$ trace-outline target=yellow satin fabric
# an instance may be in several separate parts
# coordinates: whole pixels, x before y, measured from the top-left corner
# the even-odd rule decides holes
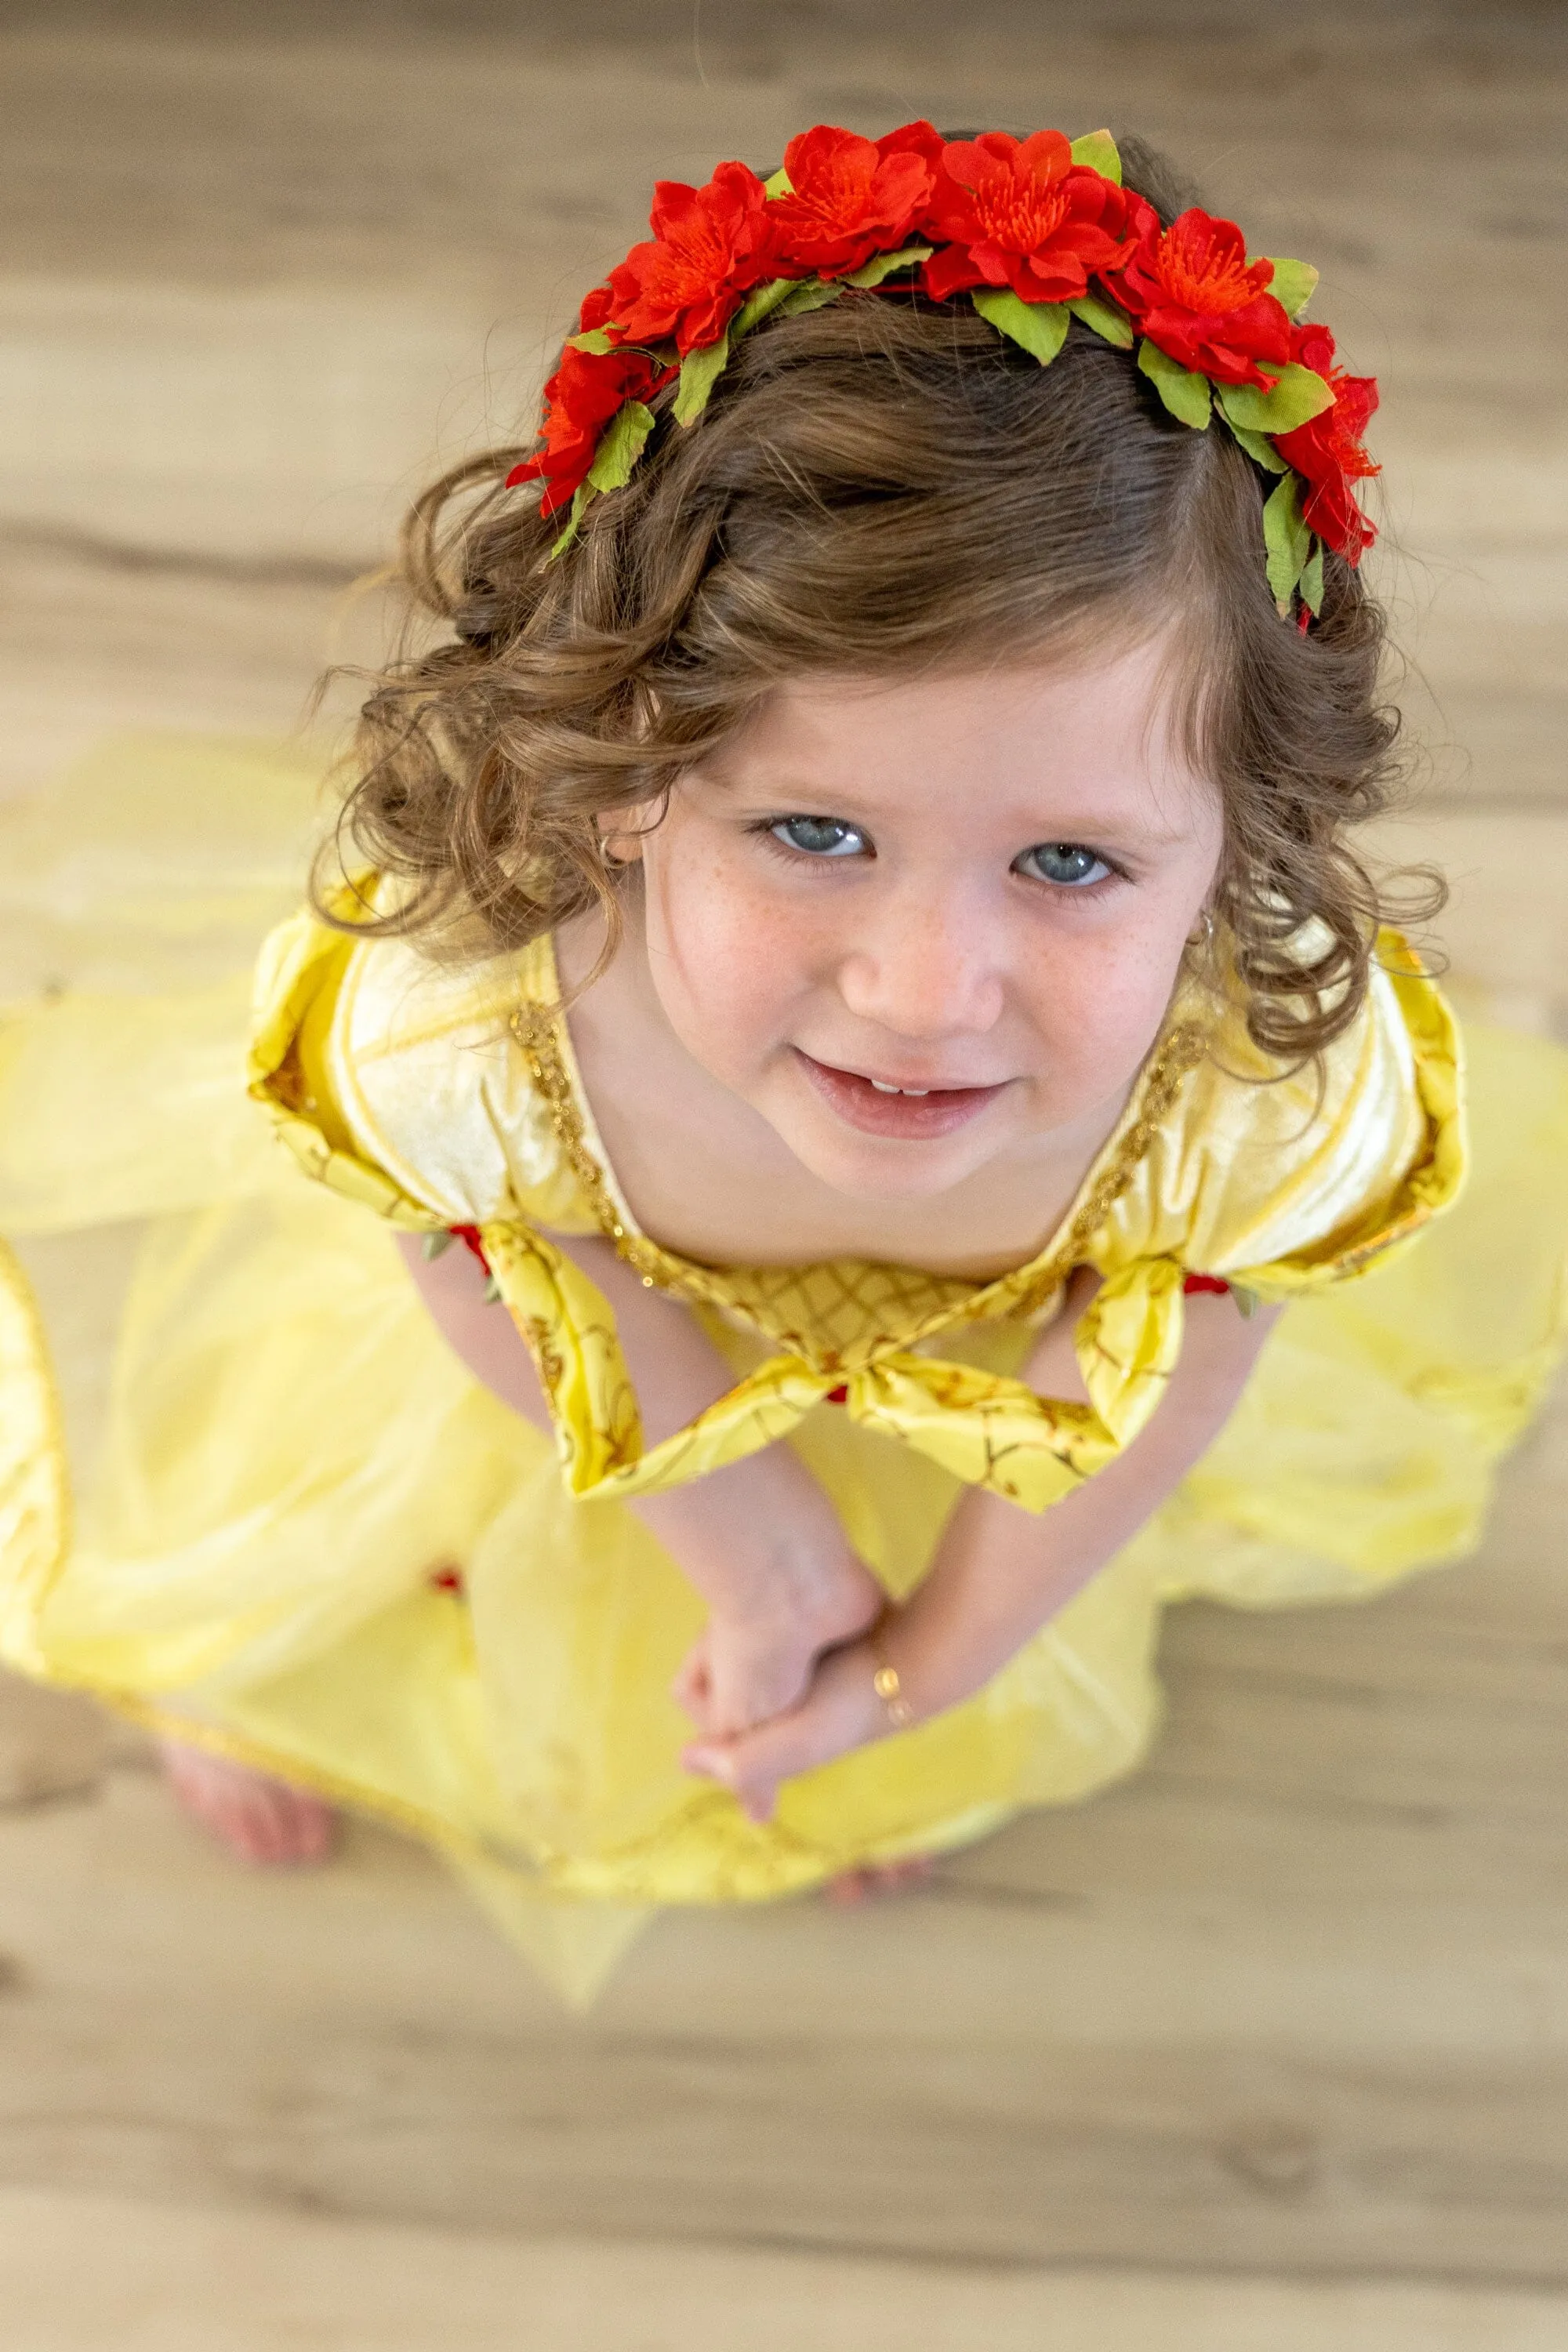
[[[678,1259],[639,1234],[604,1155],[574,1067],[549,943],[473,973],[433,973],[395,943],[354,943],[303,915],[274,936],[261,967],[251,1084],[310,1175],[405,1227],[473,1224],[550,1399],[566,1486],[579,1497],[646,1494],[698,1477],[788,1435],[830,1393],[855,1422],[917,1448],[951,1475],[1039,1512],[1103,1466],[1147,1424],[1180,1354],[1185,1273],[1222,1275],[1266,1298],[1305,1295],[1353,1274],[1405,1241],[1456,1197],[1465,1168],[1457,1041],[1442,998],[1396,934],[1385,933],[1366,1015],[1317,1072],[1285,1080],[1262,1066],[1237,1015],[1184,1000],[1060,1231],[1036,1258],[994,1282],[970,1284],[855,1262],[785,1270],[717,1269]],[[664,1287],[784,1346],[685,1429],[645,1450],[637,1400],[603,1292],[549,1236],[604,1228]],[[1074,1337],[1090,1404],[1040,1397],[1020,1381],[920,1350],[953,1328],[1048,1314],[1078,1263],[1104,1277]]]
[[[1094,1420],[1125,1437],[1179,1334],[1178,1271],[1226,1272],[1289,1300],[1232,1423],[1153,1520],[982,1694],[942,1717],[792,1782],[767,1826],[679,1767],[686,1727],[668,1685],[702,1616],[695,1594],[611,1481],[640,1456],[629,1386],[593,1286],[560,1292],[553,1236],[591,1230],[596,1216],[510,1015],[554,993],[548,956],[451,974],[291,922],[267,945],[249,1048],[247,977],[266,929],[298,898],[309,778],[300,761],[251,747],[147,741],[110,745],[19,842],[0,808],[0,953],[25,949],[0,1013],[0,1232],[64,1234],[129,1217],[147,1221],[120,1323],[107,1431],[94,1459],[79,1432],[66,1470],[46,1348],[73,1349],[69,1313],[42,1334],[22,1283],[0,1261],[0,1648],[7,1661],[318,1787],[427,1839],[569,1998],[585,1997],[651,1905],[776,1897],[863,1861],[963,1843],[1023,1806],[1077,1799],[1137,1762],[1159,1715],[1154,1654],[1162,1607],[1193,1592],[1255,1607],[1360,1596],[1476,1541],[1497,1455],[1524,1424],[1562,1344],[1568,1061],[1545,1043],[1480,1031],[1467,1039],[1473,1168],[1453,1207],[1461,1136],[1449,1025],[1434,992],[1395,971],[1314,1083],[1251,1085],[1244,1040],[1188,1072],[1084,1254],[1107,1276],[1089,1368]],[[733,1368],[735,1387],[702,1443],[742,1449],[776,1424],[822,1482],[857,1549],[895,1598],[925,1574],[957,1494],[1021,1434],[1039,1481],[1080,1468],[1088,1418],[1042,1412],[1016,1382],[1057,1281],[1052,1266],[984,1291],[892,1266],[672,1271]],[[555,1349],[569,1459],[470,1380],[421,1307],[388,1229],[479,1223],[535,1347]],[[584,1103],[582,1148],[604,1159]]]
[[[36,1636],[37,1614],[65,1550],[68,1527],[68,1503],[63,1439],[43,1335],[31,1297],[12,1253],[0,1244],[0,1654],[28,1672],[41,1672],[46,1663]]]

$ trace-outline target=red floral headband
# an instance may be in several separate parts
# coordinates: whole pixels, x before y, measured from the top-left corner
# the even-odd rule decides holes
[[[647,401],[679,378],[672,415],[683,427],[697,420],[739,339],[769,316],[799,313],[898,278],[938,300],[966,294],[980,315],[1047,366],[1059,352],[1072,318],[1136,359],[1169,411],[1188,426],[1206,430],[1215,411],[1256,463],[1279,478],[1263,508],[1268,579],[1282,614],[1300,598],[1301,625],[1321,608],[1324,546],[1355,564],[1374,536],[1352,486],[1376,471],[1361,441],[1378,398],[1374,379],[1346,374],[1327,328],[1299,322],[1319,273],[1298,260],[1249,257],[1237,226],[1192,208],[1163,230],[1151,204],[1122,184],[1120,154],[1107,131],[1075,140],[1047,129],[1022,141],[998,131],[952,142],[921,120],[875,141],[821,125],[791,141],[783,169],[765,184],[741,162],[721,163],[706,186],[658,183],[650,220],[652,231],[587,299],[546,392],[541,450],[510,473],[507,486],[541,480],[545,515],[571,507],[553,554],[570,545],[588,501],[627,482],[656,421]]]

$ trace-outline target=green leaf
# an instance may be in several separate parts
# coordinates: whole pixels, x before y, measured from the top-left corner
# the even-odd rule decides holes
[[[1296,477],[1289,472],[1280,480],[1264,506],[1263,518],[1268,583],[1281,614],[1288,617],[1291,596],[1303,574],[1311,545],[1311,535],[1302,517]]]
[[[1310,265],[1295,259],[1271,257],[1274,275],[1269,289],[1292,320],[1300,318],[1321,277],[1319,271]]]
[[[609,336],[602,328],[585,331],[568,339],[568,347],[591,355],[605,355],[617,347]]]
[[[550,551],[550,561],[557,560],[573,542],[577,535],[583,513],[596,493],[595,487],[586,478],[575,490],[566,524]]]
[[[1303,602],[1315,616],[1321,613],[1322,601],[1324,552],[1321,541],[1315,541],[1310,557],[1304,568],[1300,582],[1300,593]]]
[[[838,288],[816,278],[778,278],[754,289],[729,324],[728,336],[730,348],[773,312],[791,316],[819,307],[837,299]]]
[[[841,289],[838,283],[813,278],[795,282],[794,290],[780,304],[780,315],[791,317],[801,315],[830,304],[838,299]]]
[[[1197,429],[1207,429],[1212,411],[1211,390],[1207,378],[1186,369],[1145,338],[1139,347],[1138,368],[1152,380],[1168,411],[1184,423]]]
[[[753,289],[730,323],[729,337],[731,345],[780,306],[801,281],[794,278],[779,278],[765,283]]]
[[[763,183],[764,195],[770,199],[775,199],[794,193],[793,184],[785,169],[782,166]]]
[[[1247,385],[1224,385],[1217,388],[1220,404],[1231,426],[1275,436],[1291,431],[1333,404],[1335,394],[1322,378],[1296,362],[1286,366],[1276,385],[1267,392]]]
[[[1134,331],[1127,315],[1119,309],[1090,294],[1068,300],[1067,307],[1071,313],[1104,340],[1121,349],[1131,350],[1134,341]]]
[[[704,410],[716,381],[729,361],[730,338],[727,331],[712,344],[689,352],[682,362],[673,413],[678,424],[689,427]]]
[[[426,1232],[422,1239],[421,1254],[424,1260],[427,1263],[436,1261],[452,1246],[457,1238],[456,1234],[447,1230]]]
[[[602,439],[588,475],[574,492],[566,524],[551,549],[551,561],[559,558],[576,538],[585,509],[598,493],[621,488],[627,481],[655,421],[651,411],[639,402],[627,402],[616,415]]]
[[[837,300],[840,287],[814,277],[804,278],[778,278],[754,289],[715,343],[689,352],[681,362],[679,382],[672,413],[680,425],[690,425],[702,412],[737,342],[770,315],[795,316]]]
[[[973,308],[988,322],[1032,354],[1042,366],[1050,364],[1060,351],[1069,325],[1069,311],[1064,303],[1026,303],[1010,289],[983,289],[972,292]]]
[[[652,412],[640,402],[627,401],[615,415],[600,443],[584,484],[599,493],[620,488],[628,480],[655,422]]]
[[[889,254],[876,256],[856,271],[847,274],[841,282],[855,288],[867,289],[878,286],[897,268],[921,263],[930,257],[933,249],[930,245],[915,244]]]
[[[1109,130],[1101,129],[1072,141],[1070,150],[1073,163],[1094,170],[1117,185],[1122,184],[1122,171],[1118,147]]]
[[[1234,425],[1227,416],[1226,421],[1233,436],[1254,460],[1271,473],[1279,474],[1289,470],[1287,462],[1265,436]]]

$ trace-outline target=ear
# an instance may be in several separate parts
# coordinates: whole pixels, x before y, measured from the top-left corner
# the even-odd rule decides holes
[[[642,843],[640,834],[626,826],[624,817],[614,825],[601,819],[599,829],[600,847],[605,865],[613,869],[641,863]]]
[[[613,869],[642,863],[644,828],[638,824],[639,810],[632,809],[613,812],[601,816],[598,824],[601,849],[605,864]]]
[[[662,799],[650,801],[601,813],[597,821],[601,845],[605,862],[613,867],[642,863],[645,836],[658,822],[666,807]]]

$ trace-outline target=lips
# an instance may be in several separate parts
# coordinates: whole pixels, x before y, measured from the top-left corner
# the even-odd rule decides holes
[[[1005,1088],[1004,1084],[954,1088],[902,1089],[819,1061],[796,1046],[795,1053],[805,1077],[835,1114],[862,1132],[896,1139],[915,1140],[936,1139],[975,1119]]]

